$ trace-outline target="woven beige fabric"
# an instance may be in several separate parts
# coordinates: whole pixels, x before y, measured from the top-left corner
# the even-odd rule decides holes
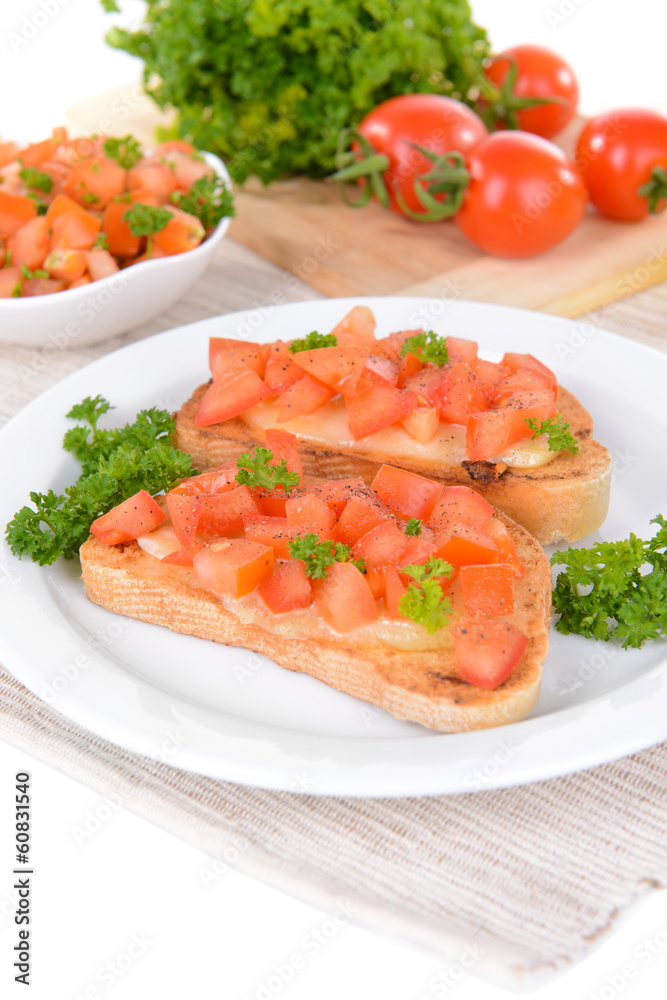
[[[244,872],[333,912],[342,900],[354,908],[356,921],[432,949],[447,959],[455,960],[467,946],[478,955],[473,971],[509,985],[533,985],[585,955],[628,904],[646,889],[667,885],[667,744],[580,774],[509,790],[424,799],[346,800],[251,789],[190,774],[126,751],[69,722],[0,669],[0,736],[106,795],[118,793],[127,807]],[[317,297],[311,289],[228,240],[220,249],[215,263],[187,298],[152,323],[108,344],[45,355],[43,351],[0,346],[0,419],[4,421],[45,388],[100,355],[151,333],[221,312],[267,303],[278,288],[289,301]],[[600,326],[666,349],[667,288],[659,287],[581,321],[584,336]]]

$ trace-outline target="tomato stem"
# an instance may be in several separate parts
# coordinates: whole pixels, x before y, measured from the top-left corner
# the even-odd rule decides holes
[[[516,59],[508,54],[507,58],[510,64],[507,75],[500,88],[495,87],[487,81],[482,85],[485,101],[488,105],[483,111],[482,116],[489,128],[497,128],[501,125],[510,130],[516,130],[520,129],[517,112],[533,107],[549,104],[567,105],[567,101],[561,96],[538,97],[524,98],[517,96],[514,91],[518,73],[518,67]]]
[[[660,214],[665,208],[667,204],[667,169],[660,165],[653,168],[650,180],[638,188],[638,194],[642,197],[646,197],[648,201],[648,207],[651,214]]]
[[[428,158],[434,165],[427,172],[414,176],[414,193],[425,212],[416,212],[408,207],[397,185],[394,192],[397,202],[405,215],[416,220],[437,222],[456,214],[460,209],[470,178],[463,156],[459,152],[454,151],[438,156],[428,150],[413,143],[408,144]],[[435,197],[444,194],[446,198]]]
[[[351,207],[364,207],[374,195],[383,207],[389,207],[389,196],[382,175],[390,165],[389,157],[377,152],[369,141],[357,129],[342,129],[339,135],[335,162],[338,169],[328,180],[336,181],[342,200]],[[349,196],[346,185],[366,177],[368,181],[362,188],[360,197],[353,201]],[[349,145],[354,142],[358,145],[358,151],[350,150]]]

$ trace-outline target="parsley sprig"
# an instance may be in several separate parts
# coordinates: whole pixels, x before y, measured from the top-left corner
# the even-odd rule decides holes
[[[405,357],[409,353],[415,354],[423,364],[430,363],[442,367],[449,362],[449,356],[447,346],[447,339],[431,330],[411,336],[404,341],[401,347],[401,357]]]
[[[445,626],[452,612],[452,607],[448,598],[444,597],[439,579],[452,573],[452,566],[444,560],[431,556],[424,565],[410,565],[403,568],[402,572],[412,577],[415,582],[409,585],[406,594],[399,600],[399,610],[403,615],[424,626],[429,634]]]
[[[526,418],[525,422],[533,432],[531,439],[535,439],[544,434],[548,435],[548,450],[557,452],[568,450],[575,455],[579,450],[579,444],[571,432],[569,423],[563,420],[559,412],[555,418],[549,418],[540,421],[535,418]]]
[[[52,191],[54,184],[52,177],[46,172],[40,171],[31,167],[24,167],[19,172],[19,176],[24,183],[26,187],[41,191],[48,194]]]
[[[146,253],[149,258],[152,254],[152,237],[166,227],[171,218],[173,218],[173,213],[166,209],[137,202],[123,214],[122,218],[129,226],[132,235],[147,237]]]
[[[327,347],[332,347],[337,346],[337,337],[333,334],[321,334],[316,331],[312,331],[304,338],[294,340],[289,346],[289,350],[294,353]]]
[[[285,459],[276,462],[272,451],[258,446],[253,455],[245,453],[238,457],[237,462],[238,471],[235,480],[241,485],[247,485],[252,488],[262,488],[271,490],[283,485],[285,492],[289,494],[290,490],[298,485],[300,481],[300,477],[298,473],[288,470]]]
[[[350,546],[343,543],[327,540],[321,541],[316,533],[309,533],[304,536],[298,535],[288,543],[290,552],[294,559],[304,560],[307,575],[312,578],[324,578],[329,568],[336,562],[350,562],[362,572],[366,569],[363,559],[355,559],[351,557]]]
[[[117,161],[121,167],[128,170],[137,165],[142,158],[143,154],[141,146],[137,139],[129,133],[127,136],[117,138],[113,137],[106,139],[103,145],[103,149],[106,156]]]
[[[408,536],[420,536],[422,533],[422,521],[417,518],[410,518],[405,525],[405,534]]]
[[[88,536],[90,525],[94,519],[141,489],[154,493],[169,489],[186,476],[194,474],[190,457],[172,447],[169,442],[176,425],[168,412],[155,409],[141,411],[134,422],[118,429],[102,430],[97,427],[98,419],[111,408],[107,400],[99,396],[93,398],[88,397],[71,409],[67,416],[83,423],[66,431],[63,447],[82,462],[82,475],[60,495],[50,490],[45,494],[30,492],[32,507],[25,505],[6,526],[6,537],[12,551],[18,556],[28,555],[41,565],[51,564],[61,556],[72,559]]]
[[[560,617],[555,626],[563,634],[575,633],[598,640],[623,639],[622,646],[640,648],[646,641],[667,635],[667,524],[663,515],[658,515],[649,522],[658,525],[653,538],[645,541],[631,533],[627,539],[615,542],[601,542],[591,547],[555,552],[551,559],[552,565],[565,565],[567,570],[559,572],[553,594],[553,608]]]
[[[234,201],[232,193],[221,177],[216,175],[202,177],[195,181],[188,192],[174,192],[171,197],[172,203],[182,210],[197,217],[207,229],[216,226],[224,217],[233,217],[235,213]]]

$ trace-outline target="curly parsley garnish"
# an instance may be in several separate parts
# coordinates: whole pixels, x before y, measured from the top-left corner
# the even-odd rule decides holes
[[[19,172],[19,176],[24,183],[26,187],[41,191],[48,194],[52,191],[54,184],[53,180],[49,174],[45,172],[39,171],[31,167],[24,167]]]
[[[197,217],[207,229],[216,226],[224,217],[233,217],[235,213],[234,201],[232,193],[221,177],[216,175],[202,177],[193,183],[188,193],[174,192],[171,197],[172,203],[182,210]]]
[[[150,258],[152,254],[152,237],[157,233],[163,230],[173,217],[173,213],[166,209],[137,202],[123,214],[122,219],[128,225],[133,236],[147,236],[146,255]]]
[[[120,138],[111,137],[105,140],[103,147],[104,152],[106,156],[117,161],[121,167],[128,170],[137,165],[142,158],[143,154],[141,146],[137,139],[133,136],[129,134]]]
[[[50,278],[49,272],[43,269],[30,270],[25,264],[22,264],[20,269],[22,277],[28,280],[35,278]]]
[[[411,336],[404,341],[401,348],[401,358],[410,353],[415,354],[423,364],[430,363],[442,368],[449,360],[447,345],[447,339],[431,330]]]
[[[254,455],[247,453],[241,455],[237,460],[238,471],[235,478],[237,483],[248,486],[255,489],[262,488],[269,490],[282,486],[287,494],[300,483],[300,477],[298,473],[288,470],[285,458],[275,463],[273,451],[257,446]]]
[[[321,334],[316,331],[312,331],[304,338],[294,340],[289,346],[289,350],[294,353],[327,347],[333,347],[337,346],[337,337],[333,334]]]
[[[558,574],[553,594],[553,608],[560,617],[556,624],[557,630],[564,634],[574,633],[598,640],[623,639],[623,648],[640,648],[646,641],[667,635],[667,524],[663,515],[658,515],[649,522],[659,526],[653,538],[646,542],[631,533],[627,539],[616,542],[601,542],[591,547],[555,552],[551,559],[552,565],[565,565],[568,569]],[[648,573],[644,571],[647,566],[653,567]]]
[[[415,518],[410,518],[407,522],[405,528],[405,534],[409,536],[418,536],[422,534],[422,520]]]
[[[575,455],[579,450],[579,445],[576,439],[570,432],[570,424],[563,420],[559,412],[555,418],[549,418],[541,421],[531,418],[526,418],[525,422],[533,432],[531,439],[535,439],[546,433],[548,440],[548,450],[557,452],[568,450]]]
[[[399,600],[399,610],[403,615],[424,626],[429,634],[445,626],[452,612],[452,607],[448,598],[444,597],[439,579],[452,573],[452,566],[444,560],[431,556],[425,564],[406,566],[400,571],[410,576],[416,581],[409,585],[406,594]]]
[[[32,507],[24,506],[6,526],[6,540],[16,556],[28,555],[41,565],[54,563],[60,556],[72,559],[87,538],[93,520],[142,488],[153,494],[171,488],[184,477],[195,473],[189,457],[169,444],[176,424],[168,411],[153,409],[141,411],[134,422],[118,429],[100,430],[97,426],[98,419],[111,408],[107,400],[98,396],[93,399],[88,397],[71,409],[67,417],[84,422],[66,432],[62,446],[82,462],[82,476],[62,494],[30,492]]]
[[[324,578],[329,568],[336,562],[350,562],[362,572],[366,569],[363,559],[353,559],[350,554],[350,546],[343,543],[330,541],[320,541],[318,535],[309,533],[304,536],[298,535],[288,543],[290,552],[294,559],[304,560],[307,575],[312,578]]]
[[[100,249],[109,250],[109,238],[107,234],[101,231],[96,237],[93,245],[93,249]]]

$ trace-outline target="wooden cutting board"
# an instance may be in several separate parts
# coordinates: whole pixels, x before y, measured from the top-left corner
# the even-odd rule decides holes
[[[229,230],[231,236],[329,296],[386,295],[415,295],[467,299],[529,308],[572,318],[625,297],[667,279],[667,212],[638,224],[610,222],[591,210],[576,231],[557,248],[526,260],[507,260],[482,253],[466,240],[451,221],[436,223],[415,223],[373,204],[357,211],[342,204],[334,184],[299,178],[265,187],[253,180],[236,193],[237,215]],[[68,125],[79,132],[102,130],[116,135],[132,131],[149,146],[154,126],[165,119],[136,87],[116,90],[82,102],[68,111]],[[557,140],[570,154],[582,120],[578,120]],[[121,104],[124,117],[112,113]]]

